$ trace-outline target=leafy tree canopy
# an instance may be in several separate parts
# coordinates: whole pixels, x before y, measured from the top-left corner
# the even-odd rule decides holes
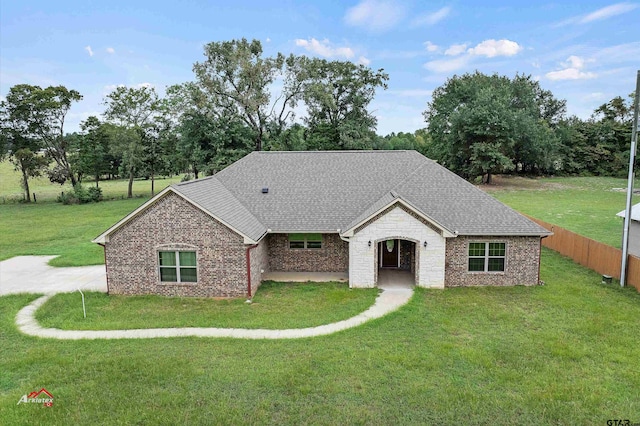
[[[483,175],[489,183],[492,174],[512,171],[518,168],[525,171],[539,171],[553,168],[559,145],[552,130],[564,116],[565,102],[554,98],[551,92],[541,89],[538,83],[528,76],[516,75],[513,79],[495,74],[490,76],[477,72],[452,77],[442,86],[436,89],[424,115],[432,141],[430,149],[431,156],[453,171],[468,179]]]

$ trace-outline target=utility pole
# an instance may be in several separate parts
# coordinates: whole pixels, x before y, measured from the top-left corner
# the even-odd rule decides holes
[[[634,105],[634,114],[629,163],[628,180],[627,195],[623,234],[621,275],[620,282],[621,287],[625,287],[628,258],[629,235],[632,210],[632,201],[634,177],[635,177],[634,169],[636,157],[637,147],[638,121],[640,106],[640,70],[637,70],[637,76]]]

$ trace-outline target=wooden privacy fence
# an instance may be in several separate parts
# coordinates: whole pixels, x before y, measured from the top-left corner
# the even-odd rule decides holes
[[[532,220],[548,230],[554,232],[554,235],[542,239],[542,245],[571,258],[578,263],[601,274],[609,275],[618,279],[620,278],[620,272],[622,256],[621,250],[597,241],[588,238],[565,229],[556,225],[550,224],[535,218],[529,217]],[[627,276],[627,285],[631,285],[640,291],[640,258],[630,255],[629,254]]]

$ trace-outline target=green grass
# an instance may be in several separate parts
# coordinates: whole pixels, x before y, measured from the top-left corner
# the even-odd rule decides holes
[[[498,181],[498,185],[488,190],[495,197],[511,207],[521,212],[615,247],[621,248],[623,219],[615,215],[626,208],[626,179],[599,177],[564,177],[535,179],[517,178],[504,178]],[[640,202],[640,196],[634,195],[634,204]],[[634,188],[640,189],[640,180],[636,180]]]
[[[310,327],[343,320],[359,314],[373,304],[378,293],[378,289],[350,290],[347,283],[277,283],[268,281],[263,283],[250,304],[245,303],[245,299],[219,300],[195,298],[170,298],[158,296],[109,296],[103,293],[84,293],[88,312],[87,319],[83,318],[80,295],[76,293],[58,294],[48,301],[37,313],[37,319],[43,326],[65,329],[99,330],[178,327],[207,327],[280,329]]]
[[[20,174],[14,170],[13,166],[9,161],[5,160],[0,162],[0,202],[1,204],[19,201],[24,198]],[[30,179],[29,182],[31,192],[36,194],[37,203],[45,203],[54,202],[61,192],[70,192],[73,190],[69,182],[64,185],[54,184],[49,181],[47,177],[41,175],[41,177]],[[128,180],[124,179],[115,180],[100,181],[98,185],[102,188],[104,199],[121,199],[126,197],[128,184]],[[135,179],[133,186],[133,193],[134,197],[141,197],[148,198],[151,194],[151,181],[144,179]],[[181,175],[168,178],[156,178],[155,183],[155,193],[159,192],[166,187],[181,180]],[[83,186],[92,186],[96,183],[89,179],[84,179]]]
[[[142,204],[146,200],[138,198],[79,205],[63,205],[58,203],[36,204],[8,204],[0,205],[0,261],[18,255],[61,255],[49,263],[54,266],[75,266],[104,264],[104,256],[102,247],[90,241]]]
[[[462,288],[418,291],[409,304],[397,312],[352,329],[329,336],[300,340],[262,341],[198,338],[178,338],[131,340],[60,341],[27,337],[17,331],[13,321],[18,310],[37,297],[29,294],[0,297],[0,418],[3,424],[385,424],[527,424],[604,424],[613,417],[640,421],[640,369],[636,348],[640,347],[640,294],[633,290],[601,285],[599,276],[548,250],[543,250],[542,273],[546,286],[499,288]],[[44,387],[54,395],[54,406],[16,405],[21,395]]]

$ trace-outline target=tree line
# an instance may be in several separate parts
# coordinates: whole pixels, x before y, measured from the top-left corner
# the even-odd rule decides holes
[[[492,174],[500,173],[590,175],[626,176],[630,150],[634,92],[627,99],[617,96],[595,109],[591,117],[586,120],[566,115],[566,101],[558,99],[530,76],[518,75],[512,78],[496,75],[476,73],[452,77],[442,86],[435,90],[424,114],[431,143],[426,154],[467,179],[480,179],[490,183]]]
[[[370,147],[376,138],[376,118],[368,109],[377,89],[387,89],[388,74],[346,61],[334,61],[290,55],[264,56],[260,41],[243,39],[206,44],[203,61],[194,64],[195,81],[169,86],[161,99],[153,87],[118,87],[105,97],[103,118],[89,117],[80,124],[80,132],[65,134],[65,120],[72,104],[83,99],[80,93],[62,86],[44,88],[26,84],[14,85],[0,105],[0,153],[7,155],[21,174],[26,200],[31,199],[28,183],[30,178],[46,174],[52,182],[78,184],[86,177],[92,178],[97,186],[103,176],[120,176],[129,178],[128,197],[132,197],[132,186],[136,177],[149,177],[153,181],[155,176],[189,172],[194,178],[215,173],[253,150],[362,149]],[[298,121],[296,114],[304,115]]]
[[[132,196],[134,178],[145,177],[151,179],[154,192],[154,177],[185,173],[194,178],[215,173],[254,150],[415,149],[469,180],[481,178],[488,183],[495,173],[624,175],[629,148],[632,114],[632,103],[618,96],[599,107],[588,121],[566,116],[566,102],[556,98],[529,76],[517,75],[513,78],[476,73],[453,77],[435,90],[424,114],[427,127],[412,133],[393,133],[383,137],[376,134],[377,119],[369,108],[377,90],[387,88],[388,76],[384,71],[346,61],[335,61],[291,55],[265,56],[259,41],[243,39],[208,43],[204,48],[204,61],[194,63],[194,80],[167,87],[165,97],[160,97],[153,87],[117,87],[104,98],[103,118],[89,117],[81,123],[79,132],[66,133],[64,125],[71,106],[82,99],[82,94],[62,86],[42,87],[25,84],[14,85],[0,105],[0,155],[7,156],[21,174],[26,201],[30,201],[29,178],[45,175],[53,182],[80,187],[82,180],[91,179],[98,188],[101,179],[118,176],[128,178],[128,197]]]

